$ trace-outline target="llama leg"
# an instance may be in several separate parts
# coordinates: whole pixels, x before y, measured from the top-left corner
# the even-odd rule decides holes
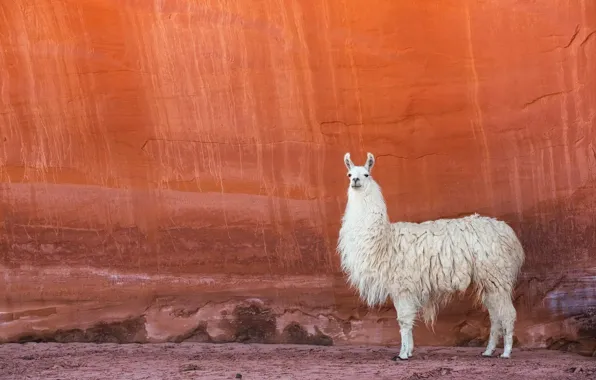
[[[514,326],[516,318],[516,311],[510,296],[506,296],[502,298],[501,311],[501,323],[503,327],[504,341],[504,350],[500,357],[503,358],[509,358],[511,354],[513,342],[513,338]]]
[[[408,357],[412,357],[413,353],[414,346],[413,333],[413,329],[411,329],[409,333],[408,353]]]
[[[489,312],[491,325],[489,338],[486,350],[484,351],[482,355],[488,357],[492,356],[499,340],[501,331],[501,324],[499,319],[496,314],[496,310],[493,308],[489,308]]]
[[[501,324],[501,318],[499,312],[499,298],[496,294],[492,293],[485,293],[483,298],[483,302],[485,306],[488,310],[491,324],[490,333],[488,343],[486,349],[482,355],[488,357],[492,356],[500,338],[502,325]]]
[[[417,310],[415,304],[409,298],[403,297],[398,298],[396,303],[397,319],[400,327],[401,343],[401,347],[399,357],[402,360],[407,360],[411,355],[410,342],[413,342],[412,330]]]
[[[491,329],[489,339],[486,350],[483,354],[485,356],[492,356],[500,337],[501,329],[503,330],[504,340],[504,350],[500,357],[505,358],[509,358],[511,353],[513,341],[513,328],[516,318],[516,312],[508,292],[502,291],[503,292],[485,294],[483,301],[489,312],[491,323]]]

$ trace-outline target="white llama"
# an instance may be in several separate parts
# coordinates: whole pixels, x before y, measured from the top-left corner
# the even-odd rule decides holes
[[[442,219],[420,223],[390,223],[380,186],[374,181],[370,174],[375,161],[374,156],[368,152],[365,166],[355,166],[347,152],[344,158],[349,178],[348,199],[339,235],[338,248],[343,269],[348,275],[349,283],[359,291],[360,297],[372,306],[384,303],[389,295],[393,300],[400,329],[401,340],[400,359],[405,360],[412,356],[414,346],[412,330],[418,311],[421,310],[425,323],[433,325],[439,306],[446,303],[454,293],[465,291],[470,285],[474,286],[478,297],[488,309],[491,323],[490,335],[484,356],[492,356],[502,331],[504,338],[504,348],[501,358],[509,358],[512,350],[514,325],[516,318],[516,311],[512,302],[512,292],[525,255],[521,244],[512,228],[504,222],[477,214],[455,219]]]

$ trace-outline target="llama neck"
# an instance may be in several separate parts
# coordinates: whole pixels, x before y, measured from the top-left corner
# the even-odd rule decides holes
[[[389,254],[391,238],[391,230],[385,203],[379,186],[371,180],[366,189],[357,190],[350,188],[348,192],[348,200],[339,235],[338,248],[341,258],[342,269],[348,274],[349,282],[359,290],[362,298],[371,306],[384,303],[388,293],[383,280],[386,276],[386,272],[378,267],[378,262],[386,262]]]
[[[372,180],[366,190],[362,191],[350,188],[348,192],[348,200],[342,222],[342,226],[340,230],[339,249],[343,257],[368,256],[377,256],[386,254],[388,248],[390,237],[390,225],[385,202],[382,195],[380,187]]]

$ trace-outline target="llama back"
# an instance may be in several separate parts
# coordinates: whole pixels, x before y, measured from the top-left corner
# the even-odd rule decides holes
[[[391,282],[400,288],[418,296],[418,302],[423,309],[424,319],[433,322],[439,305],[448,301],[451,294],[464,291],[474,283],[479,299],[485,291],[511,293],[524,258],[523,249],[514,231],[505,222],[475,214],[467,217],[452,219],[442,219],[420,223],[392,223],[393,268],[397,269],[391,272],[394,277]]]

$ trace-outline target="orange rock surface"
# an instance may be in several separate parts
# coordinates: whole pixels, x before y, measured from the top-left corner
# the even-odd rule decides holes
[[[281,341],[325,344],[398,343],[399,333],[391,303],[381,310],[367,310],[346,285],[335,247],[347,186],[342,158],[347,150],[358,163],[368,150],[378,156],[374,176],[383,187],[392,221],[421,221],[476,212],[505,219],[519,234],[528,255],[516,296],[519,313],[516,335],[520,345],[594,349],[596,294],[596,2],[581,0],[558,0],[546,2],[450,0],[441,3],[377,0],[366,2],[328,1],[70,0],[13,0],[0,3],[0,266],[0,340],[117,341]],[[441,311],[434,334],[421,324],[416,333],[417,344],[481,344],[488,336],[488,315],[464,298]]]

